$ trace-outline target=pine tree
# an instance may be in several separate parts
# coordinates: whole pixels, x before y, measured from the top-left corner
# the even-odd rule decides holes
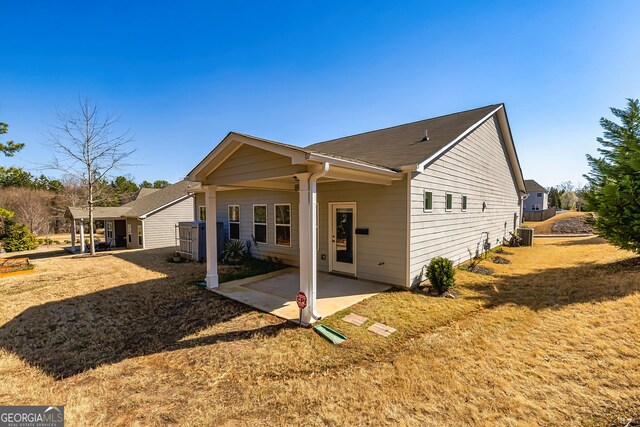
[[[620,124],[605,118],[600,119],[600,123],[604,130],[603,137],[596,140],[604,147],[598,149],[601,157],[586,156],[591,168],[591,172],[585,176],[590,187],[585,194],[588,209],[595,213],[594,225],[599,235],[618,247],[640,253],[640,104],[638,99],[628,99],[626,109],[611,108],[613,115],[620,120]]]

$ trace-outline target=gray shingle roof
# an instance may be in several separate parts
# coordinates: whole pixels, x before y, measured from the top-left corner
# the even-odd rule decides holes
[[[309,145],[305,150],[364,161],[376,165],[396,169],[402,166],[420,163],[433,155],[490,113],[498,108],[502,104],[492,104],[484,107],[396,126]],[[423,141],[425,130],[428,131],[429,140]]]
[[[98,219],[111,218],[119,218],[130,209],[127,207],[94,207],[94,218]],[[68,207],[67,211],[64,215],[68,218],[75,219],[88,219],[89,215],[88,208],[86,207]]]
[[[122,216],[129,217],[141,217],[185,196],[192,191],[200,187],[200,184],[184,180],[177,183],[170,185],[163,189],[151,193],[143,197],[137,199],[124,205],[124,206],[130,209]]]
[[[150,192],[120,207],[94,207],[94,219],[129,217],[137,218],[150,213],[179,199],[200,188],[200,184],[184,180],[177,183],[170,185],[165,188]],[[67,218],[80,219],[84,219],[88,218],[88,209],[85,207],[69,207],[65,215]]]
[[[529,192],[541,192],[548,193],[547,189],[542,186],[534,180],[525,180],[525,187],[528,193]]]

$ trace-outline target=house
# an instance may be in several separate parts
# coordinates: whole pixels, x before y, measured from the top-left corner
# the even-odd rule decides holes
[[[523,209],[524,212],[530,212],[543,211],[548,209],[548,190],[543,187],[534,180],[525,180],[525,185],[528,195],[524,202]]]
[[[176,223],[183,221],[192,221],[194,216],[194,192],[200,188],[199,184],[184,180],[163,189],[140,189],[134,200],[119,207],[94,207],[94,221],[104,221],[105,239],[112,247],[118,247],[136,249],[151,249],[167,247],[174,247],[176,243]],[[76,226],[79,226],[80,241],[85,242],[85,223],[88,219],[88,208],[68,207],[66,215],[72,222],[71,232],[72,250],[76,252]],[[85,252],[85,247],[81,244],[78,252]]]
[[[300,289],[307,295],[308,303],[302,314],[303,323],[308,323],[318,318],[315,309],[318,271],[409,287],[425,280],[423,267],[434,257],[444,256],[459,264],[484,247],[496,247],[519,225],[526,190],[504,105],[498,104],[314,144],[304,148],[233,132],[228,134],[188,175],[189,180],[202,184],[205,194],[196,194],[196,205],[207,221],[207,287],[218,287],[217,264],[214,247],[217,230],[212,221],[224,222],[225,238],[253,241],[253,255],[275,257],[288,264],[299,267]]]

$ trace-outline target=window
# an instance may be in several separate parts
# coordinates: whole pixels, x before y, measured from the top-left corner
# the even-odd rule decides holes
[[[198,219],[200,221],[206,221],[206,206],[199,206]]]
[[[446,193],[445,196],[445,200],[446,204],[445,207],[445,211],[450,211],[452,210],[453,202],[453,195],[450,193]]]
[[[253,233],[254,240],[258,243],[267,243],[267,205],[253,205],[253,212],[254,234]]]
[[[461,203],[462,201],[462,211],[466,211],[467,209],[467,197],[468,196],[464,195],[462,197]]]
[[[105,237],[108,239],[113,239],[113,222],[109,221],[107,222],[106,223],[106,230]]]
[[[275,214],[275,237],[276,245],[283,246],[291,246],[291,204],[277,204],[274,206]]]
[[[425,191],[424,194],[424,199],[423,210],[428,212],[432,211],[433,203],[433,197],[432,192]]]
[[[541,209],[541,208],[540,204],[533,204],[532,206],[532,210],[535,211],[540,211]]]
[[[132,241],[132,228],[131,224],[127,224],[127,230],[128,242],[131,243]]]
[[[233,240],[240,240],[240,228],[239,209],[239,205],[228,205],[229,231],[229,238]]]
[[[143,235],[142,226],[140,225],[139,224],[137,228],[138,236],[138,245],[142,246],[143,244]]]
[[[537,197],[543,197],[543,193],[537,193]]]

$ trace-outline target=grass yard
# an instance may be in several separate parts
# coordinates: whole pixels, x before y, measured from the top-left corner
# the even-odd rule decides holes
[[[41,257],[34,275],[0,279],[0,404],[65,404],[67,426],[108,425],[381,425],[609,425],[640,414],[640,262],[629,253],[617,250],[596,237],[539,239],[534,247],[508,248],[499,256],[511,260],[511,264],[494,264],[488,259],[481,264],[496,271],[492,277],[459,271],[458,299],[437,298],[405,291],[388,291],[322,321],[350,337],[343,347],[333,347],[310,330],[299,328],[189,284],[204,276],[203,265],[166,263],[166,254],[136,251],[103,253],[93,258],[78,256]],[[387,339],[339,320],[350,311],[399,329]]]

